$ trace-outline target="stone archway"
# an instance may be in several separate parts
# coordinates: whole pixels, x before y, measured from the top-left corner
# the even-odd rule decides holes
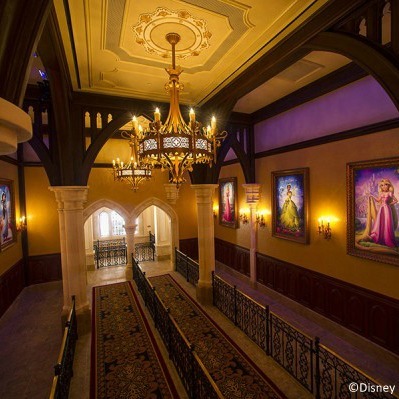
[[[175,261],[174,247],[179,248],[179,240],[178,217],[176,211],[167,203],[155,197],[152,197],[145,200],[136,206],[130,215],[130,220],[133,225],[134,222],[144,210],[151,206],[155,206],[159,208],[165,212],[170,218],[171,222],[171,245],[172,249],[171,254],[171,260],[173,265]]]
[[[122,206],[116,202],[111,200],[106,199],[102,199],[96,201],[92,203],[84,209],[83,214],[84,222],[94,213],[98,210],[104,207],[115,210],[116,211],[122,216],[126,223],[130,220],[130,215],[128,211]]]

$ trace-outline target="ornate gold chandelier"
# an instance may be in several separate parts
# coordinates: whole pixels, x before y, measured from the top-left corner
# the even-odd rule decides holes
[[[182,71],[181,67],[175,65],[175,46],[180,40],[180,35],[176,33],[170,33],[166,35],[166,40],[172,45],[172,67],[166,70],[169,75],[169,79],[164,88],[170,92],[170,107],[168,116],[164,124],[162,124],[158,107],[154,114],[154,121],[149,123],[149,128],[143,131],[136,120],[133,124],[134,136],[138,138],[138,156],[143,165],[150,167],[158,165],[169,171],[171,176],[170,181],[178,186],[185,181],[183,174],[187,171],[192,171],[193,164],[200,163],[212,165],[212,162],[216,162],[216,152],[223,139],[227,136],[227,132],[218,132],[215,117],[213,117],[209,126],[205,128],[200,122],[196,121],[194,110],[190,109],[188,125],[186,124],[181,114],[179,104],[179,92],[183,89],[183,85],[179,83],[179,76]]]
[[[140,162],[138,154],[138,137],[135,132],[134,128],[137,124],[135,116],[133,119],[133,128],[131,132],[123,131],[121,132],[121,136],[125,139],[129,141],[129,145],[131,150],[131,154],[130,161],[126,164],[118,158],[112,161],[113,165],[113,170],[114,180],[131,184],[133,190],[136,192],[140,183],[151,179],[152,175],[152,165],[148,164],[144,164]]]

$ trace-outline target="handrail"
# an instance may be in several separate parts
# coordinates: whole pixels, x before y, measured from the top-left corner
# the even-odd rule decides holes
[[[360,382],[377,386],[383,385],[324,345],[320,344],[320,339],[316,337],[311,337],[271,311],[266,307],[224,280],[212,272],[213,292],[214,305],[243,331],[270,356],[281,365],[310,392],[318,399],[322,397],[320,389],[324,391],[326,397],[338,387],[342,390],[345,385],[349,395],[349,382]],[[258,314],[264,314],[264,318],[255,318],[257,322],[261,323],[265,322],[266,326],[262,324],[248,328],[248,323],[241,327],[237,320],[238,306],[237,302],[243,302],[242,297],[259,308]],[[383,399],[393,397],[380,393],[367,392],[367,398],[374,398]],[[220,301],[221,293],[228,291],[231,302],[227,303],[226,298]],[[176,248],[176,264],[178,260],[178,256],[184,259],[188,257]],[[259,336],[267,342],[258,342]],[[357,398],[366,397],[359,392]],[[334,377],[328,375],[334,372]],[[214,283],[220,280],[219,284]],[[264,335],[264,328],[267,328]],[[322,381],[322,374],[325,378]],[[248,331],[252,332],[252,337]]]
[[[73,360],[77,337],[77,322],[76,317],[75,296],[72,296],[72,306],[67,321],[66,320],[61,346],[56,365],[54,367],[54,375],[51,389],[49,399],[68,399],[70,381],[73,375]]]
[[[169,353],[169,356],[176,367],[178,373],[190,397],[194,399],[222,399],[224,397],[206,369],[204,365],[196,353],[194,347],[188,340],[167,308],[161,300],[155,288],[146,277],[144,272],[141,269],[136,259],[132,256],[133,270],[133,278],[155,323],[155,327],[159,330],[161,338],[163,339]],[[163,328],[159,328],[160,323],[166,319],[167,323]],[[179,345],[179,340],[181,341],[183,346]],[[147,297],[150,292],[150,298]],[[182,363],[179,362],[182,358]],[[174,339],[171,339],[172,335]]]

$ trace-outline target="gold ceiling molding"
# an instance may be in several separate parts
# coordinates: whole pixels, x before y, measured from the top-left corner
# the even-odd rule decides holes
[[[165,37],[169,32],[174,32],[180,35],[182,39],[179,44],[179,48],[176,48],[176,57],[182,59],[192,56],[198,56],[202,50],[209,48],[210,44],[209,40],[212,36],[211,32],[207,29],[207,22],[203,19],[199,19],[192,16],[188,11],[184,10],[173,11],[166,8],[158,7],[153,13],[140,14],[138,24],[134,25],[132,29],[136,36],[136,42],[144,47],[147,52],[151,54],[156,54],[164,58],[170,58],[171,54]]]

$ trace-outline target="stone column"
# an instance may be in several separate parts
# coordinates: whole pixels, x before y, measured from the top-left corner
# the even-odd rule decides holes
[[[202,184],[198,185],[190,185],[195,190],[197,205],[198,229],[199,270],[199,282],[198,280],[196,295],[198,302],[205,305],[212,304],[212,273],[215,269],[215,257],[214,234],[213,203],[213,191],[219,186],[216,184]]]
[[[80,332],[90,327],[90,313],[86,290],[87,286],[87,278],[85,260],[84,223],[83,213],[84,205],[87,199],[88,186],[54,186],[48,188],[54,192],[58,207],[61,248],[61,257],[64,301],[63,308],[63,317],[65,317],[71,308],[71,297],[75,294],[77,316],[79,317],[78,324]]]
[[[132,262],[131,255],[135,256],[134,255],[135,246],[134,237],[137,225],[133,224],[134,225],[125,225],[126,238],[127,248],[127,267],[130,268],[132,267]]]
[[[256,219],[257,207],[260,197],[260,184],[242,184],[245,190],[246,196],[246,201],[249,206],[250,210],[250,281],[252,286],[256,285],[257,278],[256,273],[256,262],[257,240],[257,226]]]

